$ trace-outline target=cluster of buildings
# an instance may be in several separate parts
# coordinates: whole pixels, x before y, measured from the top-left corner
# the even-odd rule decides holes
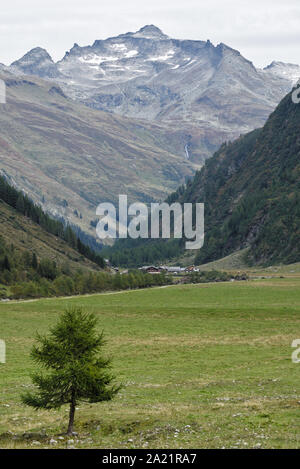
[[[158,274],[163,273],[176,275],[180,274],[196,272],[200,272],[198,271],[200,270],[193,265],[187,266],[189,267],[171,266],[167,266],[163,265],[159,266],[150,265],[148,266],[143,266],[139,268],[139,270],[145,273],[154,274]],[[116,267],[111,267],[113,271],[117,273],[121,270],[120,269]],[[107,266],[108,267],[110,267],[110,263],[108,259],[104,259]],[[127,269],[120,272],[122,274],[126,274],[130,271]]]
[[[139,270],[143,271],[143,272],[151,274],[168,273],[178,275],[176,274],[184,273],[199,272],[199,269],[197,268],[193,265],[187,267],[173,266],[156,266],[150,265],[152,266],[144,266],[139,268]]]

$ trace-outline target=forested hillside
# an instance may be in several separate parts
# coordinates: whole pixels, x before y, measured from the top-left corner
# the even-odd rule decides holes
[[[202,263],[223,257],[234,251],[250,246],[248,257],[249,263],[288,263],[300,261],[300,106],[293,103],[289,93],[282,101],[262,129],[251,133],[230,144],[224,144],[212,159],[208,161],[203,170],[197,173],[193,181],[179,197],[173,197],[183,202],[205,202],[206,237],[204,247],[197,253],[196,262]]]
[[[10,185],[4,178],[0,176],[0,297],[25,297],[46,296],[50,294],[69,294],[73,289],[72,285],[78,276],[84,277],[105,267],[105,263],[102,257],[81,241],[70,226],[65,226],[61,221],[53,219],[43,212],[41,208],[33,203],[27,196]]]
[[[282,101],[262,129],[256,130],[231,143],[225,143],[186,186],[182,186],[166,200],[170,203],[175,202],[205,202],[205,240],[204,247],[196,253],[196,263],[200,264],[221,258],[235,251],[249,247],[247,261],[252,264],[290,263],[300,261],[300,105],[293,104],[290,93]],[[170,252],[173,258],[183,253],[184,247],[183,242],[143,241],[139,240],[116,244],[110,257],[114,260],[122,259],[123,264],[132,262],[134,255],[139,259],[160,260],[168,259]],[[134,243],[134,253],[130,244]]]
[[[33,203],[27,195],[11,186],[4,177],[0,177],[0,199],[21,214],[30,219],[48,233],[52,234],[65,241],[68,245],[86,258],[103,268],[105,265],[103,258],[89,247],[83,243],[72,228],[58,220],[53,219],[43,211],[41,207]]]
[[[118,290],[151,287],[149,286],[168,284],[170,280],[163,275],[153,276],[136,271],[123,275],[118,274],[114,275],[109,271],[104,271],[105,263],[103,258],[80,240],[70,226],[65,226],[61,221],[53,219],[43,212],[41,208],[33,203],[27,196],[10,185],[5,179],[0,177],[0,299],[12,299],[75,295],[89,293],[95,293],[110,290]]]

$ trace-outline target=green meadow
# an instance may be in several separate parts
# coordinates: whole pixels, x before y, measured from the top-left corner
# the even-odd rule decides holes
[[[0,365],[0,448],[273,448],[300,448],[300,365],[292,362],[292,341],[300,337],[300,277],[276,278],[227,283],[175,286],[80,297],[4,303],[0,304],[0,339],[5,340],[7,348],[7,363]],[[45,333],[55,324],[60,313],[69,305],[81,306],[86,312],[93,312],[99,317],[99,328],[104,330],[107,341],[106,352],[113,357],[113,369],[118,381],[125,386],[114,401],[101,404],[81,404],[76,413],[75,428],[78,433],[71,441],[61,435],[66,429],[68,413],[67,406],[58,411],[35,411],[22,405],[19,394],[31,387],[30,373],[36,368],[29,356],[36,332]]]

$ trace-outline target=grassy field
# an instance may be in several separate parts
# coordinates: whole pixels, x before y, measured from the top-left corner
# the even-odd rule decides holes
[[[0,338],[7,342],[7,364],[0,364],[0,448],[43,448],[47,447],[108,448],[300,448],[300,392],[299,387],[300,365],[291,362],[291,341],[300,337],[300,277],[296,277],[254,280],[246,282],[179,286],[64,299],[56,299],[0,304]],[[80,305],[87,311],[96,313],[108,339],[107,352],[114,357],[114,372],[125,387],[114,402],[94,405],[82,404],[77,411],[76,422],[77,437],[69,443],[66,438],[58,436],[66,429],[67,407],[56,412],[34,411],[21,405],[20,393],[32,385],[29,376],[34,367],[29,358],[29,352],[34,340],[35,331],[46,333],[67,305]],[[57,440],[56,444],[50,445],[50,438]]]

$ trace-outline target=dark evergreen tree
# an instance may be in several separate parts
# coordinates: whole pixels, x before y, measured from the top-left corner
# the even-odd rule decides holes
[[[110,400],[120,391],[120,386],[112,384],[114,377],[110,372],[111,361],[101,354],[104,343],[103,334],[97,334],[97,318],[92,314],[86,314],[79,308],[66,310],[56,326],[52,328],[49,336],[38,336],[39,346],[34,346],[32,350],[31,355],[35,362],[50,371],[47,375],[37,372],[33,377],[33,382],[38,388],[36,393],[28,392],[22,395],[22,402],[37,409],[56,409],[68,403],[70,407],[67,435],[72,435],[73,429],[76,405],[81,401],[96,403]]]
[[[38,262],[37,258],[36,253],[33,253],[32,256],[31,264],[32,268],[36,270],[38,267]]]
[[[11,267],[9,259],[7,255],[5,255],[3,262],[3,269],[9,271],[11,270]]]

